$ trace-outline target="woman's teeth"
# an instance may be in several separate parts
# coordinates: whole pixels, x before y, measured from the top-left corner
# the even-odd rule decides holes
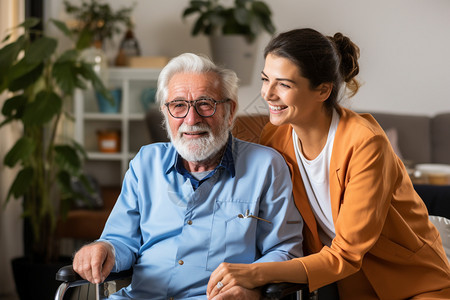
[[[269,105],[270,110],[277,111],[283,110],[284,109],[288,107],[286,106],[275,106]]]

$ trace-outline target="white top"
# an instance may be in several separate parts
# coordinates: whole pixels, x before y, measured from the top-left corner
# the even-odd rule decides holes
[[[298,165],[312,210],[319,226],[318,227],[319,238],[324,245],[330,246],[332,240],[335,236],[335,230],[332,215],[330,196],[329,173],[331,157],[334,139],[340,117],[334,109],[326,143],[319,155],[314,160],[309,160],[305,158],[301,150],[301,142],[294,130],[292,130],[293,140],[298,142],[294,144]]]

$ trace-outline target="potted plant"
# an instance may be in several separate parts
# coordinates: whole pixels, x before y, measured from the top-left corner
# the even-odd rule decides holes
[[[97,72],[104,83],[107,84],[108,80],[108,57],[103,49],[107,40],[112,40],[113,36],[121,32],[123,28],[127,28],[131,31],[132,25],[131,16],[134,6],[126,7],[114,11],[107,2],[100,0],[83,0],[79,6],[72,4],[69,0],[64,0],[65,11],[76,19],[76,25],[71,29],[77,38],[77,48],[84,49],[81,55],[85,61],[95,63]],[[97,92],[96,95],[99,106],[101,112],[109,112],[109,110],[115,112],[119,110],[121,98],[121,89],[110,90],[114,96],[115,101],[110,103]]]
[[[73,200],[85,197],[74,189],[72,184],[74,180],[81,182],[89,191],[89,183],[82,171],[85,154],[83,148],[68,136],[60,133],[61,122],[70,120],[70,114],[66,111],[75,88],[86,89],[88,83],[111,99],[111,97],[90,65],[79,59],[80,49],[72,48],[60,54],[57,53],[57,40],[33,29],[39,23],[39,19],[29,19],[18,26],[23,28],[24,32],[16,41],[9,42],[9,35],[3,40],[8,43],[0,49],[0,93],[6,93],[11,96],[5,101],[1,112],[5,118],[0,127],[13,122],[21,123],[24,133],[4,157],[4,165],[19,170],[9,189],[6,202],[14,198],[22,199],[23,213],[26,228],[30,228],[31,236],[29,242],[29,249],[25,249],[28,255],[27,261],[48,263],[56,260],[59,254],[57,250],[56,223],[65,216]],[[71,31],[61,21],[51,20],[65,35],[73,38]],[[38,274],[37,278],[24,282],[28,285],[43,276]],[[28,287],[30,293],[36,293],[32,288]]]
[[[75,33],[79,36],[77,44],[80,49],[88,47],[95,43],[102,45],[105,40],[111,40],[113,36],[120,33],[123,27],[132,28],[131,15],[134,7],[124,7],[114,12],[108,3],[104,3],[100,0],[83,0],[80,6],[76,6],[67,0],[64,0],[65,9],[67,13],[74,16],[77,21],[77,25],[73,29]]]
[[[257,45],[256,40],[260,33],[264,31],[272,35],[276,30],[272,20],[272,13],[269,7],[265,2],[256,0],[234,0],[234,6],[229,7],[225,7],[221,4],[221,0],[191,0],[188,6],[183,12],[183,19],[193,15],[197,15],[191,33],[194,37],[199,34],[203,34],[209,37],[211,52],[213,60],[217,63],[222,64],[235,70],[238,74],[242,82],[248,81],[252,74]]]

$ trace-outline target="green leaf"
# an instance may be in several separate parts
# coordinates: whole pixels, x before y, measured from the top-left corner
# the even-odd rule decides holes
[[[205,17],[202,17],[198,18],[193,27],[191,34],[194,36],[198,35],[203,29],[205,27],[204,22]]]
[[[85,49],[91,46],[93,40],[93,36],[94,36],[93,32],[88,29],[90,28],[84,28],[80,33],[78,39],[76,43],[76,49],[81,50]]]
[[[33,179],[34,175],[34,171],[32,167],[27,167],[19,171],[19,172],[13,182],[8,193],[7,200],[13,195],[15,199],[23,195],[28,192],[28,190],[31,186]]]
[[[72,95],[73,92],[77,83],[77,68],[72,61],[64,61],[55,63],[52,72],[52,76],[65,95]]]
[[[271,34],[274,34],[276,30],[276,29],[273,23],[271,21],[269,16],[268,18],[264,18],[262,22],[264,29]]]
[[[29,29],[34,27],[40,23],[40,19],[38,18],[37,18],[32,17],[28,18],[22,23],[17,26],[18,27],[24,27],[25,29]]]
[[[70,49],[61,54],[60,56],[56,61],[55,63],[69,62],[73,62],[74,64],[77,60],[79,55],[79,52],[75,49]]]
[[[10,67],[8,71],[8,77],[10,82],[11,82],[25,75],[30,72],[34,69],[43,64],[43,60],[42,62],[31,63],[26,61],[26,57],[24,57],[18,62]]]
[[[270,9],[267,5],[267,4],[261,1],[256,1],[252,3],[252,10],[256,13],[261,16],[269,17],[270,19],[271,14],[272,14]]]
[[[78,172],[81,167],[81,162],[79,157],[76,151],[72,146],[66,145],[58,145],[54,147],[55,154],[55,160],[58,165],[61,169],[68,170],[72,171],[75,175]]]
[[[219,28],[225,24],[226,22],[226,16],[222,15],[222,13],[220,12],[212,12],[207,15],[207,17],[211,25],[217,28]]]
[[[44,69],[44,65],[45,64],[41,63],[31,69],[32,65],[18,64],[13,67],[15,71],[12,71],[11,77],[12,79],[8,86],[9,90],[13,92],[25,89],[37,81],[43,74]]]
[[[23,112],[27,103],[27,98],[23,95],[18,95],[10,98],[6,100],[2,108],[2,114],[6,117],[11,118],[15,118],[20,119],[23,114]]]
[[[22,138],[18,140],[12,148],[6,155],[4,159],[4,165],[8,166],[9,167],[13,167],[20,161],[25,161],[33,152],[36,146],[35,142],[31,139],[26,137],[22,137]]]
[[[196,13],[200,12],[200,11],[199,7],[190,7],[186,9],[185,9],[182,15],[183,18],[185,18],[190,15],[194,13]]]
[[[247,9],[243,8],[236,8],[234,11],[234,16],[237,22],[242,25],[246,25],[249,23],[251,16],[251,14]]]
[[[39,126],[44,124],[50,121],[56,115],[61,112],[62,106],[62,99],[55,92],[51,91],[40,91],[36,96],[33,102],[28,105],[24,112],[23,119],[24,124],[32,126]]]
[[[7,34],[3,40],[2,39],[1,44],[5,43],[10,39],[11,35],[12,34]]]
[[[72,140],[73,146],[77,153],[81,155],[83,160],[86,160],[87,158],[87,153],[83,146],[81,144],[74,140]]]
[[[71,183],[71,177],[70,173],[64,170],[63,170],[59,172],[58,173],[56,177],[57,181],[57,182],[63,192],[67,194],[72,194],[73,192],[72,186]]]
[[[25,62],[29,64],[38,64],[46,60],[55,52],[57,45],[57,40],[53,38],[45,37],[46,36],[39,38],[32,43],[29,48],[26,52],[24,59]]]
[[[50,19],[51,22],[62,32],[67,36],[71,38],[72,37],[72,33],[70,29],[67,27],[66,23],[60,21],[55,19]]]
[[[9,73],[8,70],[13,64],[20,52],[23,48],[24,44],[24,38],[25,37],[21,36],[14,42],[7,45],[0,49],[0,80],[3,81],[5,76],[5,75]]]
[[[79,74],[91,82],[95,90],[97,91],[103,96],[112,104],[114,103],[114,100],[112,95],[110,91],[106,89],[106,88],[101,80],[90,64],[83,62],[81,62],[78,69]]]
[[[86,85],[85,81],[81,80],[79,77],[78,75],[75,83],[75,86],[80,89],[84,90],[88,88],[87,83]]]

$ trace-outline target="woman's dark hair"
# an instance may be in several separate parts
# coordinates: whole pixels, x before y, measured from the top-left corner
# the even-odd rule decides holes
[[[309,80],[312,88],[317,88],[320,84],[329,82],[333,84],[333,89],[329,97],[325,102],[325,106],[329,111],[333,108],[338,108],[338,100],[339,90],[343,82],[345,82],[350,93],[350,97],[356,94],[361,84],[354,78],[359,72],[358,57],[359,59],[359,48],[347,37],[338,32],[332,37],[327,37],[312,29],[306,28],[304,29],[297,29],[282,33],[271,40],[264,50],[264,57],[270,54],[288,59],[297,65],[300,71],[301,75]]]

